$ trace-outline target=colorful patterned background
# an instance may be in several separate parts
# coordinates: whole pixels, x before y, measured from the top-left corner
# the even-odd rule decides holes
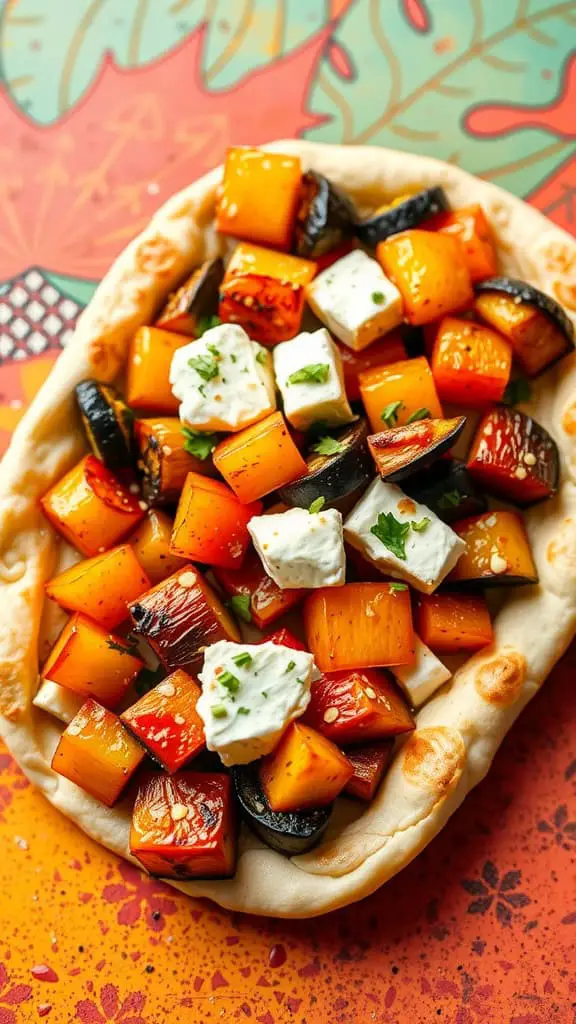
[[[572,0],[120,0],[9,0],[0,6],[0,437],[2,448],[109,263],[166,197],[220,160],[227,145],[298,135],[323,141],[380,144],[448,159],[521,195],[569,230],[576,230],[576,2]],[[448,1021],[452,1024],[568,1024],[576,1021],[575,938],[576,765],[574,743],[576,653],[565,658],[503,746],[489,778],[417,861],[376,895],[356,907],[307,923],[256,920],[185,899],[93,846],[31,789],[6,752],[0,754],[0,1024],[19,1024],[45,1017],[57,1022],[145,1024],[252,1020],[267,1024]]]

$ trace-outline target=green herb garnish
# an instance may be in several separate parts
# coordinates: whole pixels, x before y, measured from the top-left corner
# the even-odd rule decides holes
[[[376,291],[371,294],[372,301],[376,304],[382,304],[384,301],[384,295],[381,291]]]
[[[451,508],[456,507],[460,504],[464,497],[458,490],[452,490],[444,493],[438,500],[437,504],[438,508],[446,510]]]
[[[211,343],[207,343],[206,346],[208,351],[217,359],[221,359],[221,354],[219,349],[215,345]]]
[[[425,517],[418,521],[411,521],[410,525],[413,530],[420,533],[426,530],[431,521],[429,517]]]
[[[236,693],[240,687],[240,680],[227,670],[226,670],[217,677],[217,682],[230,692],[228,693]]]
[[[320,438],[312,447],[312,451],[321,455],[328,456],[341,453],[344,449],[345,445],[334,438],[327,436]]]
[[[245,651],[236,656],[232,659],[238,667],[247,667],[251,664],[253,659],[251,654],[247,651]]]
[[[219,373],[219,368],[217,359],[213,356],[199,355],[188,359],[188,365],[197,372],[202,379],[207,382],[217,377]]]
[[[209,457],[216,446],[218,439],[216,434],[210,433],[199,433],[183,426],[182,431],[185,439],[184,444],[185,451],[202,461],[206,460]]]
[[[394,426],[397,421],[399,411],[403,404],[402,401],[394,401],[387,405],[382,412],[380,418],[390,427]]]
[[[405,542],[410,530],[410,523],[402,523],[391,513],[379,513],[377,523],[372,526],[370,532],[380,540],[383,545],[401,560],[406,560]]]
[[[296,371],[287,378],[287,384],[312,383],[324,383],[328,378],[330,370],[329,364],[315,363],[317,364],[309,364]]]
[[[122,654],[128,655],[132,655],[137,648],[138,642],[136,638],[132,638],[126,637],[126,644],[121,644],[111,639],[106,640],[107,647]]]
[[[251,713],[249,708],[242,706],[238,708],[238,714],[247,715]]]
[[[251,600],[250,595],[244,594],[239,594],[232,597],[228,603],[230,608],[234,614],[244,622],[249,624],[252,620],[251,612],[250,610]]]
[[[389,585],[389,589],[391,593],[406,591],[408,588],[407,584],[403,583],[391,582]]]
[[[211,712],[214,718],[220,719],[226,717],[228,713],[227,709],[224,705],[220,704],[211,706]]]
[[[266,691],[261,691],[261,695],[266,699],[268,698],[268,692]]]
[[[316,514],[320,512],[323,508],[325,504],[326,500],[324,496],[320,496],[312,502],[308,510],[310,514]]]
[[[291,672],[295,667],[295,661],[291,660],[288,664],[286,668],[285,672]]]
[[[531,385],[527,379],[523,377],[519,377],[513,380],[510,380],[505,390],[502,400],[503,404],[514,405],[529,401],[531,397],[532,393]]]
[[[259,346],[255,357],[257,362],[262,365],[266,363],[267,357],[266,351],[263,347]]]
[[[216,315],[210,315],[206,316],[201,316],[198,320],[195,332],[196,338],[200,338],[206,331],[221,324],[220,318]]]
[[[408,424],[427,418],[432,417],[430,412],[426,407],[421,407],[413,412],[407,419],[406,422]]]

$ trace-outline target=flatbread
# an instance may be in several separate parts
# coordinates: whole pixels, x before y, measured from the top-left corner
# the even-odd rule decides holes
[[[509,591],[496,618],[494,646],[472,657],[417,715],[417,729],[401,747],[377,797],[367,809],[342,799],[321,845],[305,855],[286,858],[262,845],[247,829],[242,831],[237,875],[231,880],[176,884],[184,893],[211,898],[226,908],[266,915],[308,918],[365,897],[413,859],[438,832],[466,795],[485,775],[505,733],[567,647],[576,630],[576,358],[572,355],[537,380],[532,401],[526,406],[554,437],[561,452],[561,481],[557,497],[526,512],[526,522],[540,577],[539,586]],[[68,552],[39,511],[38,499],[82,454],[85,444],[72,397],[75,384],[90,375],[107,382],[120,375],[130,339],[137,326],[150,322],[170,291],[195,265],[219,252],[220,243],[212,227],[216,190],[222,172],[220,167],[169,200],[115,262],[80,319],[73,338],[15,432],[3,464],[0,482],[0,606],[4,609],[0,630],[0,732],[22,769],[53,803],[99,843],[128,859],[129,805],[108,809],[50,769],[50,761],[63,725],[31,704],[38,685],[39,649],[42,656],[59,617],[44,603],[43,584]],[[379,148],[329,146],[291,140],[275,143],[268,148],[300,155],[305,166],[315,168],[347,191],[360,207],[372,208],[401,191],[442,184],[455,207],[481,202],[496,233],[503,272],[522,278],[562,301],[576,320],[576,245],[573,239],[519,199],[456,168],[432,159]]]

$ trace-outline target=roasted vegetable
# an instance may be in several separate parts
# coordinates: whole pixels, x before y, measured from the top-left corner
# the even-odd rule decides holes
[[[462,432],[466,422],[466,417],[460,416],[449,419],[424,419],[402,426],[391,427],[369,437],[368,444],[377,469],[382,478],[390,482],[400,481],[433,462],[453,445]]]
[[[279,498],[289,506],[307,508],[319,497],[325,498],[325,507],[347,508],[356,494],[367,486],[373,475],[373,468],[366,442],[368,431],[367,421],[362,418],[340,430],[327,433],[319,432],[309,444],[306,458],[307,474],[278,489]]]
[[[171,552],[184,558],[227,569],[237,569],[241,565],[250,542],[247,524],[252,517],[262,514],[262,502],[242,503],[228,486],[220,481],[207,478],[195,473],[188,473],[176,512],[170,548]]]
[[[173,522],[165,512],[157,509],[150,509],[135,531],[130,535],[129,540],[138,560],[150,581],[154,585],[181,568],[186,562],[170,552],[170,543],[173,526]]]
[[[138,602],[130,604],[130,612],[136,632],[143,636],[169,671],[181,668],[190,671],[197,669],[202,661],[204,648],[222,639],[241,641],[236,624],[212,589],[199,572],[191,565],[187,565],[144,594]]]
[[[479,423],[469,455],[467,467],[473,479],[489,492],[520,505],[527,506],[554,494],[558,485],[559,473],[559,455],[555,441],[541,425],[519,410],[501,406],[487,413]]]
[[[477,282],[497,273],[497,255],[491,228],[480,204],[474,204],[468,207],[458,209],[448,213],[441,214],[427,225],[427,227],[455,237],[461,245],[464,259],[469,271],[472,282]]]
[[[239,323],[253,340],[269,345],[294,337],[300,329],[304,305],[304,287],[316,274],[316,264],[310,261],[248,244],[240,244],[236,248],[228,265],[220,293],[219,315],[222,322]]]
[[[115,708],[120,702],[131,684],[144,666],[144,662],[137,656],[136,645],[132,642],[109,632],[81,614],[75,614],[67,621],[42,669],[42,680],[49,680],[85,697],[91,697],[107,708]]]
[[[302,172],[300,158],[285,154],[271,153],[256,149],[239,147],[228,149],[226,157],[223,181],[216,214],[216,227],[218,231],[280,249],[289,249],[299,200]]]
[[[238,600],[245,599],[245,618],[251,620],[257,628],[263,630],[303,599],[307,592],[303,589],[282,590],[266,573],[259,557],[254,549],[249,549],[240,568],[236,569],[214,568],[214,575],[225,592],[238,607]]]
[[[461,310],[473,302],[473,293],[469,271],[462,258],[460,243],[452,237],[428,231],[416,229],[397,234],[377,245],[377,257],[385,272],[401,292],[405,306],[405,319],[412,324],[419,325],[428,323],[444,315]]]
[[[386,674],[376,669],[337,671],[324,675],[312,684],[311,699],[302,720],[339,745],[343,746],[373,739],[380,739],[408,732],[414,729],[414,721],[404,699],[399,690]]]
[[[574,348],[574,328],[562,306],[549,296],[525,282],[506,277],[492,277],[476,285],[477,294],[475,308],[480,317],[505,336],[512,346],[516,360],[528,376],[536,376]]]
[[[222,440],[213,452],[214,465],[241,501],[248,504],[295,480],[307,472],[307,465],[296,447],[281,413],[276,412],[253,425]]]
[[[293,250],[298,256],[315,259],[340,246],[353,234],[353,226],[355,211],[351,200],[326,178],[315,171],[309,171],[302,176],[300,198],[294,231]]]
[[[174,352],[191,341],[188,337],[154,327],[140,327],[135,334],[130,347],[126,370],[126,399],[132,409],[150,411],[158,415],[173,416],[177,415],[180,403],[173,395],[169,379],[170,366]]]
[[[466,550],[449,576],[449,582],[487,585],[506,585],[533,584],[539,581],[522,517],[518,512],[498,510],[454,523],[452,528],[467,544]]]
[[[401,331],[397,329],[390,332],[360,351],[355,351],[343,344],[337,343],[342,361],[346,391],[349,401],[358,401],[361,397],[359,376],[362,372],[375,368],[407,359],[407,352]]]
[[[377,432],[387,426],[403,425],[425,417],[440,418],[443,414],[428,361],[424,356],[372,368],[359,374],[359,383],[362,400],[373,431]]]
[[[62,734],[51,763],[53,770],[70,780],[106,806],[112,806],[145,757],[145,752],[124,727],[116,715],[92,700],[87,700]]]
[[[173,773],[203,750],[205,746],[204,726],[195,706],[202,691],[197,681],[181,670],[177,670],[144,695],[134,704],[122,713],[121,720],[144,747],[149,755],[167,771]]]
[[[416,228],[442,212],[449,210],[448,199],[442,187],[438,186],[423,190],[413,195],[401,196],[389,203],[380,207],[369,219],[356,224],[356,235],[364,245],[374,248],[380,242],[395,234]]]
[[[271,809],[278,812],[290,812],[322,807],[330,804],[344,787],[353,774],[353,768],[346,758],[332,742],[310,727],[294,721],[283,735],[275,751],[260,762],[260,781]]]
[[[145,500],[150,504],[175,503],[178,499],[188,473],[193,472],[208,476],[214,475],[211,459],[195,457],[188,449],[195,446],[187,441],[187,432],[180,420],[175,417],[163,417],[137,420],[135,426],[136,439],[139,451],[138,467],[142,475],[142,489]],[[207,451],[209,455],[211,445],[215,444],[208,435],[201,439],[201,454]]]
[[[232,770],[235,793],[240,806],[242,815],[248,826],[271,848],[285,855],[297,855],[305,852],[317,844],[325,831],[332,810],[331,806],[305,811],[278,812],[271,809],[260,782],[258,762],[246,765],[235,766]]]
[[[132,493],[93,455],[87,455],[41,498],[42,511],[58,531],[84,555],[92,556],[109,548],[129,533],[144,517],[147,506]]]
[[[263,642],[269,642],[284,646],[290,647],[296,650],[305,651],[306,648],[303,642],[294,635],[291,631],[284,627],[275,631],[264,638]]]
[[[131,474],[134,466],[133,423],[133,414],[120,395],[114,387],[89,378],[78,384],[75,389],[76,397],[87,438],[94,453],[110,471],[116,474]]]
[[[394,739],[390,738],[361,746],[349,748],[344,751],[347,758],[353,767],[354,773],[344,788],[345,794],[367,802],[371,802],[390,763],[394,749]]]
[[[411,476],[403,482],[403,489],[411,497],[431,509],[440,519],[449,524],[457,520],[484,512],[488,506],[485,494],[479,490],[470,476],[464,463],[456,460],[440,459],[434,465]]]
[[[128,618],[128,606],[150,588],[150,582],[138,561],[131,546],[124,544],[93,558],[79,562],[45,583],[47,596],[69,611],[81,613],[94,620],[106,629],[113,629]]]
[[[489,613],[485,600],[480,596],[446,592],[436,593],[428,595],[419,595],[415,613],[415,624],[417,632],[423,643],[437,654],[447,654],[479,650],[492,642],[493,631]]]
[[[189,771],[181,771],[176,774],[153,773],[140,785],[134,806],[130,836],[130,852],[153,876],[179,879],[198,878],[223,878],[233,876],[236,859],[236,817],[230,776],[226,774]]]
[[[224,272],[223,261],[220,257],[207,261],[197,268],[177,290],[171,294],[156,321],[155,327],[189,337],[198,337],[202,332],[202,328],[211,315],[215,314],[218,304],[218,295]]]
[[[501,400],[509,380],[512,362],[512,352],[510,344],[499,334],[487,327],[465,319],[446,317],[439,324],[434,344],[431,367],[437,391],[441,401],[477,408],[481,408]]]
[[[414,655],[412,619],[408,588],[401,584],[377,583],[353,583],[338,587],[315,590],[307,599],[304,606],[304,619],[308,648],[314,654],[317,667],[324,672],[411,663]]]

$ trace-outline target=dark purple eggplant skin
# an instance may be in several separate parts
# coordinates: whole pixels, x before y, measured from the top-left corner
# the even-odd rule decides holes
[[[447,197],[442,187],[436,186],[422,191],[410,197],[403,202],[393,207],[364,221],[356,223],[355,230],[356,235],[363,244],[374,249],[378,243],[393,235],[403,231],[413,229],[440,213],[449,211],[450,207]]]
[[[283,855],[292,856],[306,852],[319,842],[325,830],[332,811],[332,806],[311,810],[296,812],[275,812],[271,810],[259,780],[259,767],[257,762],[251,764],[234,766],[231,770],[235,794],[239,803],[242,817],[248,826],[270,847]]]
[[[307,474],[292,483],[278,489],[279,500],[292,507],[309,508],[313,501],[320,497],[325,498],[325,507],[338,507],[352,494],[359,490],[367,487],[374,475],[373,462],[367,447],[368,425],[365,417],[360,417],[356,422],[338,430],[328,428],[319,432],[319,436],[329,436],[343,442],[346,446],[344,452],[331,456],[320,456],[312,450],[318,436],[310,441],[305,459],[309,470]]]
[[[575,345],[575,333],[573,324],[561,305],[551,297],[524,281],[508,277],[499,276],[486,279],[476,283],[475,288],[476,293],[487,292],[498,292],[517,299],[523,303],[533,305],[553,322],[556,327],[564,334],[570,347]]]
[[[415,474],[405,480],[402,487],[406,494],[430,508],[440,519],[449,524],[468,517],[481,514],[487,511],[488,505],[486,496],[474,483],[463,462],[457,460],[439,459],[434,465]],[[461,496],[460,501],[456,502],[457,495]],[[452,501],[446,495],[452,495]]]
[[[135,462],[135,453],[133,427],[133,414],[118,391],[111,385],[92,379],[87,379],[77,384],[75,390],[76,398],[85,431],[91,447],[96,455],[110,471],[122,477],[133,473]]]
[[[466,416],[452,418],[458,421],[448,434],[440,438],[430,445],[423,448],[421,452],[407,464],[392,472],[384,474],[378,463],[374,448],[378,446],[378,440],[383,439],[386,444],[386,436],[390,436],[397,432],[408,432],[412,426],[417,429],[420,424],[427,423],[434,423],[434,421],[426,420],[416,421],[413,425],[408,424],[383,430],[379,433],[369,437],[369,444],[377,470],[386,482],[397,483],[427,468],[452,447],[464,429],[466,422]]]
[[[315,259],[338,247],[347,239],[353,236],[356,213],[351,200],[325,177],[313,171],[308,171],[302,177],[302,200],[297,215],[293,244],[293,251],[300,257]]]

